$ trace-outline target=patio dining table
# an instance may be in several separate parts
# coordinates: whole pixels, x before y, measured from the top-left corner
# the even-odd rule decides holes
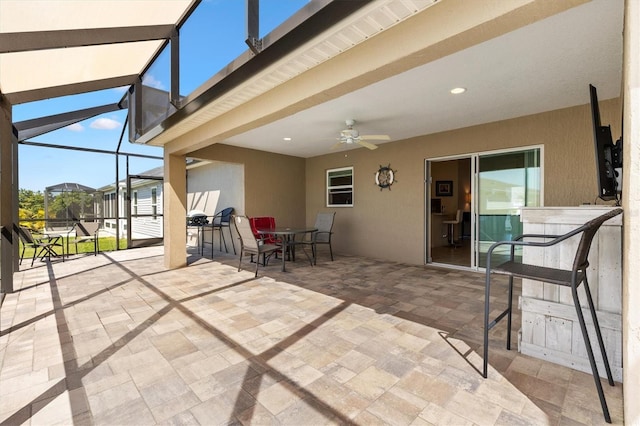
[[[63,238],[68,237],[68,231],[64,230],[47,230],[43,232],[43,240],[44,240],[53,247],[60,247],[62,251],[61,257],[64,262],[65,256],[65,248],[63,242]],[[56,253],[54,249],[50,250],[50,254],[52,254],[56,257],[58,257],[58,253]],[[67,257],[68,255],[68,242],[67,244]]]
[[[286,260],[286,253],[294,248],[295,248],[295,239],[296,235],[304,235],[310,233],[316,232],[318,228],[312,227],[276,227],[274,228],[261,228],[257,229],[257,232],[262,235],[273,235],[281,240],[282,244],[282,271],[286,273],[286,268],[285,264]],[[295,259],[294,254],[291,258]]]

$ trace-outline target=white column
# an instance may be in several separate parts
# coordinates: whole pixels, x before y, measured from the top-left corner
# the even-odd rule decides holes
[[[624,113],[623,180],[624,233],[623,246],[623,346],[624,368],[623,376],[624,384],[624,424],[635,425],[640,424],[640,405],[637,400],[640,393],[640,261],[640,188],[640,0],[627,0],[625,6],[623,78]]]
[[[186,164],[185,157],[181,155],[174,155],[168,154],[165,150],[164,159],[164,181],[163,200],[164,208],[163,212],[164,216],[164,263],[167,268],[171,269],[175,269],[186,266],[186,213]]]

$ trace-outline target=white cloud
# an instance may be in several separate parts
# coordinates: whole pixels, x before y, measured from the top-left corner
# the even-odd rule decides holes
[[[109,130],[114,129],[120,126],[120,124],[118,121],[108,118],[99,118],[95,120],[90,124],[90,128],[104,130]]]
[[[158,89],[164,90],[165,89],[164,85],[161,81],[156,79],[153,75],[149,74],[145,74],[143,78],[142,83],[146,86],[152,87]]]
[[[69,125],[66,127],[68,130],[76,132],[80,132],[84,131],[84,126],[83,126],[79,123],[74,123],[70,125]]]

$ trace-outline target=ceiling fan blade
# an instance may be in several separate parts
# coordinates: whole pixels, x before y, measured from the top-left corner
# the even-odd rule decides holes
[[[331,150],[334,150],[340,147],[343,143],[344,142],[340,141],[336,143],[331,147]]]
[[[371,150],[373,150],[378,148],[378,146],[367,142],[362,140],[357,140],[356,143]]]
[[[374,140],[389,141],[390,139],[391,138],[387,135],[360,135],[360,139],[367,140]]]

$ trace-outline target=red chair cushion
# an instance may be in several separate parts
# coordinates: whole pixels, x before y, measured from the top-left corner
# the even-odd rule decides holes
[[[250,224],[253,232],[257,239],[262,238],[265,244],[275,244],[279,241],[272,235],[268,234],[259,234],[257,229],[264,229],[275,228],[275,217],[254,217],[250,219]]]

